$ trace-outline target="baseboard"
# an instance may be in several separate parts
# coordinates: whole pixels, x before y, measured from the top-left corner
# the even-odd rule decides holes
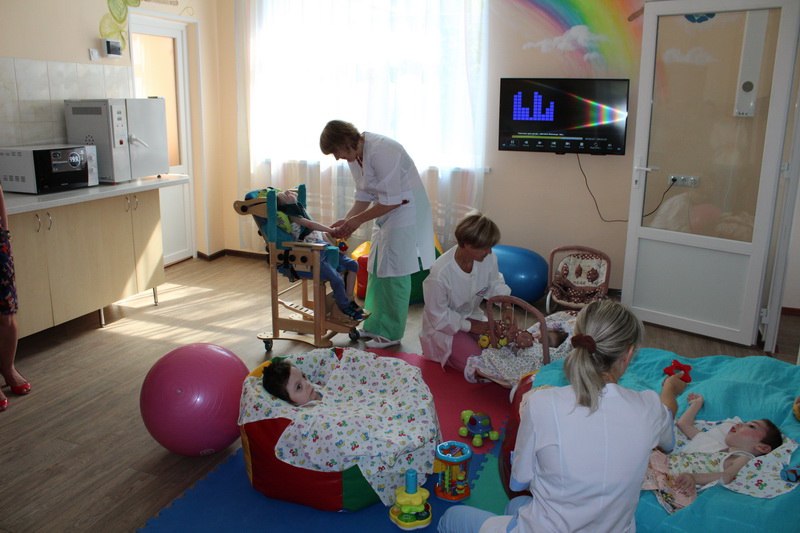
[[[784,315],[796,316],[800,316],[800,309],[796,308],[791,308],[783,307],[781,310],[781,314]]]
[[[200,259],[211,261],[218,259],[225,256],[233,256],[264,261],[266,257],[266,253],[260,253],[236,250],[225,249],[208,255],[198,251],[196,256]]]

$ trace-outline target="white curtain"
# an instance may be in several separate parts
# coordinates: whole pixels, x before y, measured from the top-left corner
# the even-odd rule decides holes
[[[306,182],[309,192],[308,211],[318,221],[329,224],[344,216],[352,204],[353,184],[347,164],[321,154],[318,143],[321,130],[331,118],[350,121],[360,130],[384,134],[402,143],[417,165],[431,199],[436,235],[445,250],[453,244],[452,232],[457,221],[469,210],[481,207],[484,167],[486,88],[485,59],[485,0],[237,0],[237,65],[239,93],[239,195],[269,185],[281,188]],[[263,249],[263,244],[253,237],[254,230],[243,217],[240,235],[245,248]],[[371,227],[362,227],[353,240],[368,240]]]

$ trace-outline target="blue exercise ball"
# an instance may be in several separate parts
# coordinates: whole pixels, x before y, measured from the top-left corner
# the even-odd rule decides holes
[[[499,269],[505,278],[505,282],[511,289],[511,295],[526,301],[532,304],[541,298],[545,293],[548,282],[548,262],[535,252],[521,247],[502,245],[493,246],[492,252],[497,256]]]

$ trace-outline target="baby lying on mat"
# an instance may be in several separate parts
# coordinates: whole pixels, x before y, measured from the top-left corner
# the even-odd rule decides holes
[[[703,396],[691,392],[687,397],[690,406],[677,421],[677,425],[690,442],[677,453],[667,455],[657,450],[653,450],[642,490],[652,490],[663,508],[671,513],[692,503],[697,496],[697,487],[705,488],[719,482],[726,484],[732,482],[743,468],[756,457],[767,454],[781,446],[783,442],[781,432],[774,423],[766,419],[743,422],[738,419],[729,420],[719,424],[706,431],[695,428],[696,415],[704,404]]]
[[[540,329],[538,323],[527,329],[532,335],[534,342],[525,346],[511,345],[500,348],[485,348],[480,356],[469,357],[464,371],[465,379],[471,382],[477,382],[480,377],[488,378],[508,388],[512,388],[523,376],[540,368],[543,363],[543,352],[540,338]],[[572,335],[575,323],[576,316],[567,312],[557,312],[546,317],[546,323],[550,362],[565,358],[571,349],[570,343],[566,342]]]

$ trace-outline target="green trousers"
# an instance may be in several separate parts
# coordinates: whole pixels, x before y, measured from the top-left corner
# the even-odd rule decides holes
[[[364,321],[362,327],[367,332],[382,336],[389,340],[401,340],[404,336],[411,292],[411,275],[381,278],[369,272],[364,308],[371,312],[370,317]]]

